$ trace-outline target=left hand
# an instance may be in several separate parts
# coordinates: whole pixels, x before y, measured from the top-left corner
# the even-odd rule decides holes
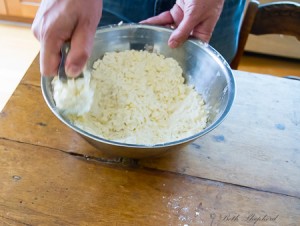
[[[170,11],[167,11],[143,21],[139,22],[145,24],[151,24],[168,26],[172,26],[176,29],[172,33],[169,39],[168,44],[171,48],[175,48],[182,44],[183,42],[187,40],[190,35],[201,40],[208,43],[210,39],[215,26],[218,20],[222,10],[224,2],[224,0],[177,0],[176,3]]]

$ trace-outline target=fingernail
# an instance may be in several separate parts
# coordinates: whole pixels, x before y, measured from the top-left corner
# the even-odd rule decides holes
[[[66,69],[66,74],[70,77],[77,77],[81,72],[81,68],[79,66],[75,65],[72,65],[67,68]]]
[[[169,45],[171,48],[175,48],[179,46],[179,43],[177,41],[173,40],[172,39],[169,43]]]

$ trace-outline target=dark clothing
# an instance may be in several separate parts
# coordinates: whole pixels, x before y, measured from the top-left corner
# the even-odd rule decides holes
[[[174,0],[105,0],[103,2],[103,14],[99,25],[118,24],[121,20],[125,23],[137,23],[140,21],[159,14],[172,8],[176,1]],[[236,53],[241,21],[246,0],[225,0],[224,6],[219,20],[216,26],[209,44],[213,47],[230,63]]]

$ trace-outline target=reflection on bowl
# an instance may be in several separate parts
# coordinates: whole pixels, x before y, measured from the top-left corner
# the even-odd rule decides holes
[[[153,145],[147,145],[127,144],[104,139],[89,133],[75,126],[60,114],[55,105],[53,98],[51,83],[53,78],[42,76],[42,89],[45,100],[51,110],[56,116],[59,119],[69,127],[78,133],[93,145],[106,154],[114,156],[119,156],[133,158],[142,158],[156,156],[166,152],[173,151],[208,133],[219,125],[224,119],[230,110],[232,105],[235,93],[235,84],[231,69],[222,56],[210,46],[197,40],[190,39],[184,43],[181,47],[174,49],[169,48],[167,44],[168,39],[172,31],[171,29],[156,26],[136,24],[125,24],[99,28],[96,33],[93,51],[87,65],[89,70],[95,61],[103,56],[106,52],[117,51],[122,51],[130,49],[141,50],[149,50],[157,52],[167,57],[172,57],[179,63],[183,70],[186,82],[189,84],[193,84],[197,92],[201,94],[209,108],[209,119],[205,129],[187,138],[170,142]]]

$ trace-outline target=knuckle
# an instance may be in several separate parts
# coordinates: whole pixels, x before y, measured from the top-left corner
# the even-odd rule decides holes
[[[40,27],[41,25],[38,19],[39,18],[35,18],[32,24],[31,29],[32,32],[35,37],[39,40],[40,40]]]
[[[50,27],[46,26],[42,26],[40,30],[42,31],[40,31],[41,35],[41,39],[45,41],[51,40],[53,38],[54,34],[53,35],[54,30],[51,27],[50,25]]]
[[[43,18],[39,24],[38,31],[40,34],[40,39],[46,41],[50,40],[56,37],[57,35],[58,26],[57,25],[57,21],[55,20],[50,20],[46,17],[43,17]]]
[[[33,24],[31,28],[31,30],[34,35],[38,40],[39,38],[38,30],[35,24]]]

